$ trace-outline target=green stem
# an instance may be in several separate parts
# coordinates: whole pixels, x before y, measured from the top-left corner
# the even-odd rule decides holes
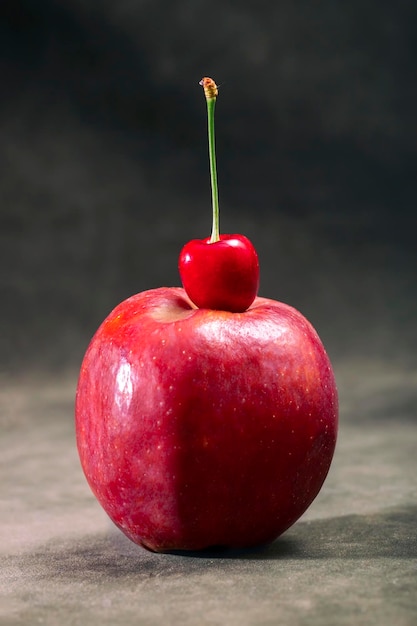
[[[217,174],[216,165],[215,142],[214,112],[215,108],[216,98],[207,98],[208,130],[209,156],[211,183],[213,220],[212,223],[212,229],[210,243],[214,243],[220,240],[219,221],[219,208],[218,195]]]

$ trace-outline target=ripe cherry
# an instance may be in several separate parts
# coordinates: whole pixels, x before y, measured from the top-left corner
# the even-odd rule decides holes
[[[210,238],[199,240],[193,240],[185,244],[180,254],[179,261],[180,274],[184,288],[192,301],[197,307],[238,312],[243,312],[251,305],[257,295],[259,284],[259,267],[258,256],[252,243],[243,235],[238,234],[232,235],[220,235],[219,241],[210,244]]]
[[[243,234],[219,235],[219,216],[214,129],[214,109],[218,91],[216,84],[212,79],[206,77],[199,83],[203,86],[207,102],[208,122],[209,153],[213,211],[213,224],[211,237],[205,239],[189,241],[182,249],[179,259],[179,271],[183,286],[189,297],[197,307],[240,312],[247,310],[257,296],[259,285],[259,263],[257,253],[252,243]]]

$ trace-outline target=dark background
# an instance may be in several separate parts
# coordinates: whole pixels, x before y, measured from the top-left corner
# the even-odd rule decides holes
[[[204,97],[198,82],[203,75],[213,76],[221,85],[216,114],[222,232],[244,232],[255,243],[261,259],[261,294],[288,302],[301,310],[315,324],[334,362],[361,360],[397,363],[406,368],[417,364],[416,219],[416,3],[412,0],[337,3],[327,0],[228,2],[221,0],[117,0],[2,0],[0,11],[0,145],[1,365],[4,372],[49,371],[78,367],[92,332],[119,301],[137,291],[157,286],[178,284],[177,255],[187,239],[209,235],[211,220]]]

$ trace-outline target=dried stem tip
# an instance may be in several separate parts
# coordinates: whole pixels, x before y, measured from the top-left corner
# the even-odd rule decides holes
[[[198,83],[203,87],[206,99],[207,100],[214,100],[217,98],[218,92],[218,88],[214,80],[208,77],[205,77]]]

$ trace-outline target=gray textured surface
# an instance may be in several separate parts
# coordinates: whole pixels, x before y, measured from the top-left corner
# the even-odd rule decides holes
[[[364,362],[336,365],[341,397],[342,420],[336,456],[323,490],[304,517],[271,546],[246,553],[209,553],[201,555],[159,555],[148,553],[127,540],[111,524],[91,494],[80,469],[74,441],[72,412],[75,376],[46,383],[42,380],[2,381],[0,459],[1,517],[0,624],[5,626],[39,624],[68,626],[102,624],[266,625],[279,624],[363,624],[411,626],[417,623],[417,427],[415,423],[417,372],[383,367],[379,363]]]

